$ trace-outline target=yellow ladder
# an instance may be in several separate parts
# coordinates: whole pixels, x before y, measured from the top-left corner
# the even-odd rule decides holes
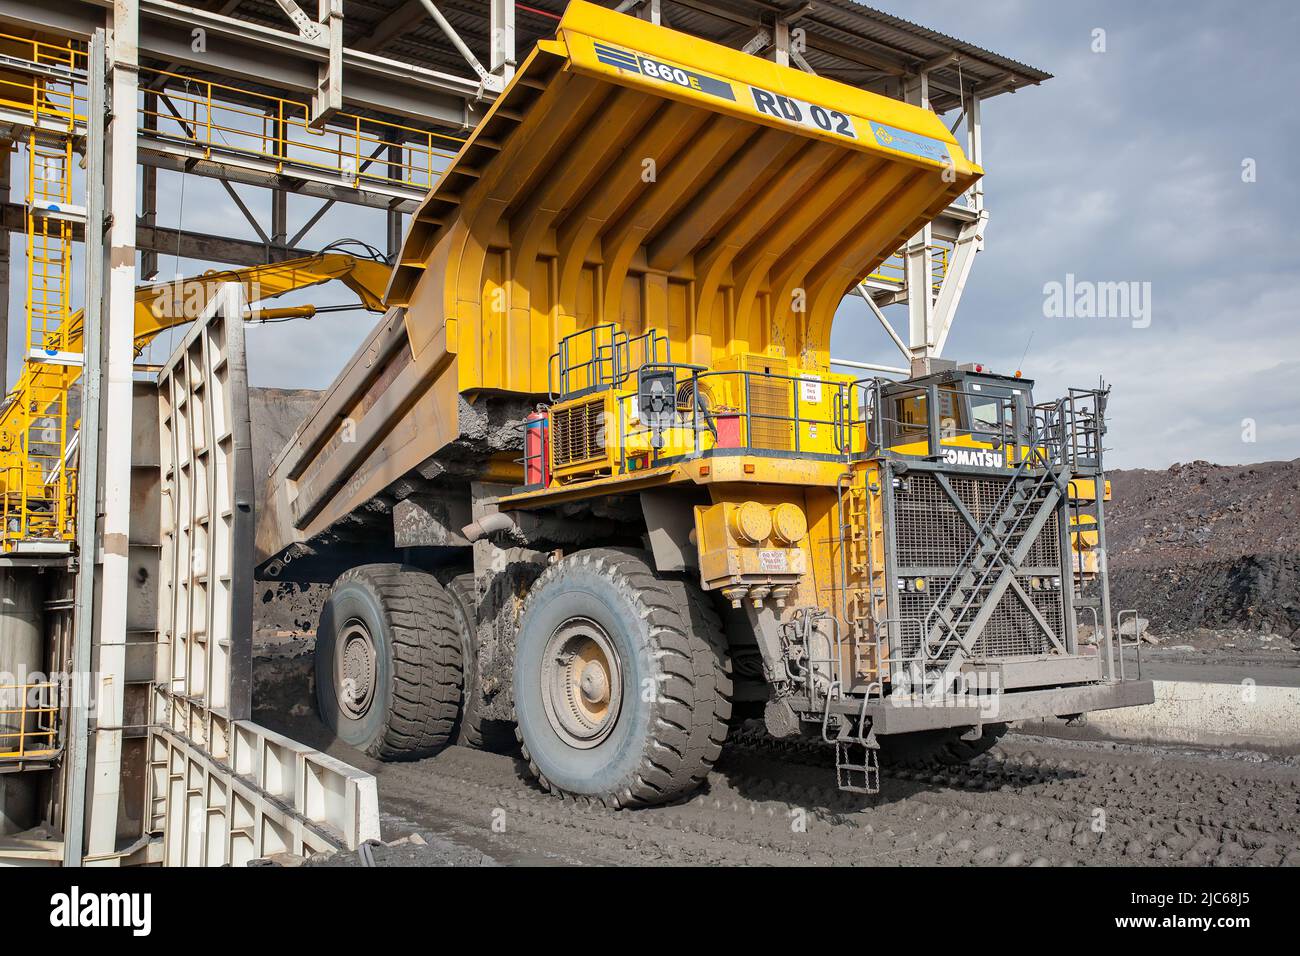
[[[71,307],[72,229],[72,137],[33,132],[27,140],[26,247],[28,274],[26,296],[26,355],[28,387],[12,399],[22,403],[15,431],[5,438],[20,445],[6,476],[4,506],[4,542],[8,550],[18,541],[67,541],[73,537],[75,478],[66,461],[69,435],[69,388],[79,373],[77,359],[67,351]]]

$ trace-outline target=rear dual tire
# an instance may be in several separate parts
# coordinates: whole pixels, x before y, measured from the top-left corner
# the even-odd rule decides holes
[[[462,643],[453,600],[431,574],[397,564],[371,564],[350,569],[337,579],[323,608],[318,628],[314,665],[318,708],[324,723],[343,742],[381,760],[415,759],[435,753],[451,742],[458,724],[463,684]]]

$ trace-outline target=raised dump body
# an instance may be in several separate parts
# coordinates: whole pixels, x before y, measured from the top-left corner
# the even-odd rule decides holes
[[[258,541],[267,572],[335,582],[317,628],[316,684],[323,717],[342,739],[380,757],[429,753],[459,733],[476,743],[488,719],[515,720],[528,764],[547,789],[622,806],[675,799],[703,780],[738,709],[755,708],[776,736],[802,734],[835,746],[841,787],[873,792],[881,748],[901,759],[970,757],[995,744],[1009,721],[1149,702],[1151,684],[1125,680],[1123,650],[1115,647],[1103,561],[1087,594],[1070,546],[1086,523],[1104,552],[1104,390],[1036,404],[1029,381],[936,361],[930,374],[895,383],[832,373],[828,353],[832,320],[844,295],[981,176],[934,114],[574,0],[555,37],[534,51],[416,214],[386,293],[388,312],[275,465]]]
[[[980,176],[935,114],[577,1],[570,4],[554,40],[539,43],[414,216],[388,291],[389,314],[357,353],[275,467],[271,508],[261,523],[258,554],[263,560],[328,529],[461,436],[456,394],[512,393],[532,399],[547,396],[550,357],[569,334],[606,323],[633,337],[654,326],[668,336],[676,361],[710,365],[730,354],[757,353],[786,358],[792,368],[828,372],[830,324],[843,295]],[[497,476],[508,475],[510,455],[497,458]]]

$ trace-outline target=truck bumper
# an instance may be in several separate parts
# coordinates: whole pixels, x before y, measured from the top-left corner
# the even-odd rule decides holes
[[[943,700],[924,700],[912,697],[890,698],[869,703],[864,710],[877,734],[898,734],[933,729],[1066,716],[1100,710],[1151,704],[1154,700],[1153,683],[1147,679],[1022,691],[1010,691],[976,697],[954,697]],[[846,709],[863,712],[849,700]]]

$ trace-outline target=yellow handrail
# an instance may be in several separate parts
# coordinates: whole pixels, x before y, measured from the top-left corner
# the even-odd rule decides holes
[[[55,682],[0,685],[0,760],[18,760],[48,757],[57,754],[60,710],[59,685]],[[17,706],[8,706],[12,700]]]

